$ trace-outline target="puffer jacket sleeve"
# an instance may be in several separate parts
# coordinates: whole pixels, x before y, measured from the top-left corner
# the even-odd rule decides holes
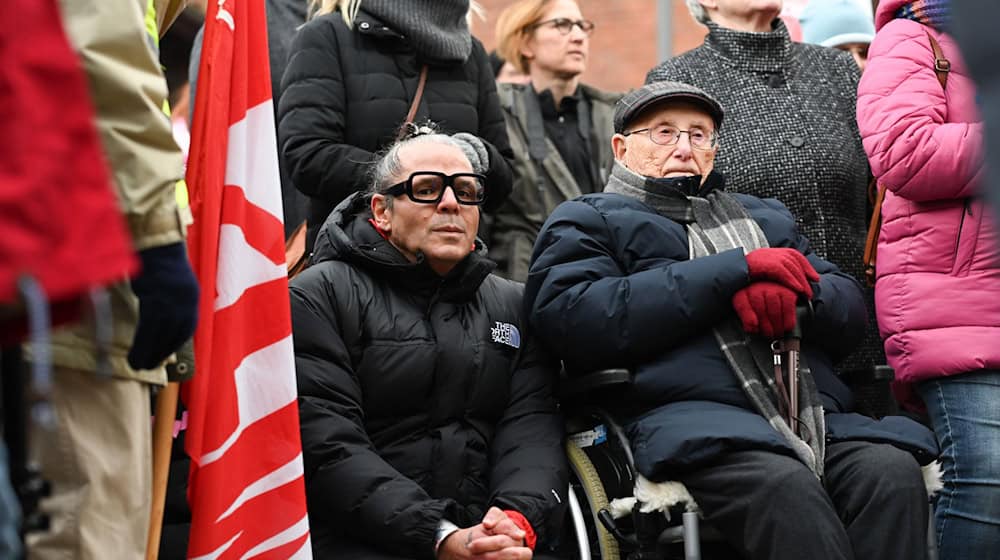
[[[355,53],[340,51],[336,37],[337,32],[351,33],[345,26],[334,20],[339,14],[313,19],[298,30],[292,41],[289,60],[282,79],[282,94],[279,101],[278,120],[279,148],[295,187],[306,195],[335,203],[363,188],[369,161],[373,159],[372,153],[346,143],[347,96],[341,62],[343,57],[359,56]]]
[[[893,20],[880,29],[869,50],[868,66],[860,81],[857,114],[859,128],[874,176],[895,194],[914,201],[924,201],[961,198],[974,195],[982,168],[981,149],[983,133],[982,123],[947,122],[947,99],[934,71],[934,56],[925,27],[910,20]],[[959,54],[948,52],[949,58]]]
[[[294,280],[290,289],[299,408],[308,505],[312,519],[334,523],[341,532],[366,541],[382,550],[403,556],[433,557],[433,540],[438,522],[457,507],[453,500],[433,500],[417,483],[398,472],[378,455],[365,429],[362,391],[342,335],[345,329],[357,328],[356,319],[338,316],[336,300],[341,287],[350,284],[350,279],[330,273],[332,268],[321,264],[306,270]]]
[[[734,292],[748,284],[747,262],[741,248],[693,260],[660,260],[627,272],[620,265],[626,251],[632,251],[627,239],[617,240],[615,236],[630,228],[619,224],[612,228],[588,198],[562,203],[552,214],[537,238],[525,291],[525,305],[535,331],[555,356],[592,368],[622,367],[621,359],[624,355],[637,364],[682,343],[693,334],[708,328],[733,312],[730,302]]]
[[[492,503],[503,509],[514,509],[526,517],[538,535],[539,542],[545,542],[558,527],[564,513],[568,483],[567,467],[563,447],[564,425],[554,400],[555,370],[554,363],[541,352],[536,339],[528,333],[525,346],[512,377],[510,397],[506,410],[497,426],[490,452]]]
[[[486,141],[490,159],[490,165],[487,175],[489,191],[486,206],[489,211],[497,209],[510,194],[513,186],[513,167],[514,156],[507,133],[505,121],[498,94],[496,84],[487,55],[481,43],[474,37],[471,55],[477,68],[479,78],[478,89],[478,104],[477,111],[479,118],[478,136]]]

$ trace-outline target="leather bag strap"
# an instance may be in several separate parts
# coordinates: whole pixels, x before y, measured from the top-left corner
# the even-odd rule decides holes
[[[404,126],[412,123],[417,113],[426,83],[428,71],[428,67],[426,64],[422,66],[419,77],[417,88],[404,122]]]
[[[881,227],[881,208],[885,195],[886,189],[884,185],[879,185],[873,181],[872,189],[877,189],[877,194],[874,201],[872,214],[866,238],[863,260],[865,267],[865,273],[866,281],[870,286],[874,286],[876,278],[875,271],[878,238]]]
[[[948,76],[951,70],[951,64],[950,60],[946,58],[939,43],[930,33],[925,31],[932,49],[935,59],[934,70],[943,91],[946,87]]]

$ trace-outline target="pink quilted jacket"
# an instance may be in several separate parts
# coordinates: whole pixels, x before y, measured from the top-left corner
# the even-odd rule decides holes
[[[982,150],[983,128],[975,103],[975,89],[952,37],[910,20],[893,19],[893,14],[907,0],[882,0],[876,15],[877,34],[870,48],[868,65],[859,84],[857,120],[874,176],[888,189],[882,208],[883,222],[879,237],[877,261],[876,313],[889,364],[896,370],[897,396],[910,403],[912,382],[985,368],[1000,368],[1000,262],[995,224],[977,193],[983,174]],[[927,33],[935,37],[953,67],[943,91],[933,69],[934,57]]]

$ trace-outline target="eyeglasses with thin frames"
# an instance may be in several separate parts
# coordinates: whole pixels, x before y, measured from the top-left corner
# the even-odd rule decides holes
[[[706,150],[714,148],[718,142],[718,135],[716,131],[707,132],[701,129],[681,130],[675,127],[667,125],[639,129],[621,133],[625,137],[635,134],[645,133],[648,137],[650,141],[658,145],[667,146],[672,146],[678,143],[682,133],[686,133],[693,148],[701,150]]]
[[[592,21],[583,19],[579,20],[573,20],[566,18],[556,18],[535,23],[531,28],[536,28],[551,24],[555,28],[563,35],[569,34],[574,26],[579,27],[582,32],[588,36],[595,30],[595,25]]]
[[[428,171],[418,171],[412,173],[406,180],[391,186],[383,192],[388,195],[399,196],[406,194],[410,200],[419,203],[436,204],[441,201],[447,187],[452,188],[456,201],[462,205],[480,205],[485,201],[486,195],[484,184],[486,179],[483,175],[475,173],[457,173],[450,175],[438,172]]]

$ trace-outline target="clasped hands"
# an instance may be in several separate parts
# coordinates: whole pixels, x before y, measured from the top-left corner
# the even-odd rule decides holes
[[[519,527],[499,508],[491,507],[483,518],[482,522],[474,526],[460,529],[447,537],[440,545],[437,556],[438,560],[531,560],[533,552],[525,543],[525,532]]]
[[[819,281],[819,275],[803,254],[791,248],[761,248],[750,252],[746,257],[749,272],[750,284],[736,292],[732,299],[732,304],[746,332],[757,334],[772,338],[780,336],[794,329],[796,318],[796,302],[801,295],[811,300],[813,293],[810,283]]]

